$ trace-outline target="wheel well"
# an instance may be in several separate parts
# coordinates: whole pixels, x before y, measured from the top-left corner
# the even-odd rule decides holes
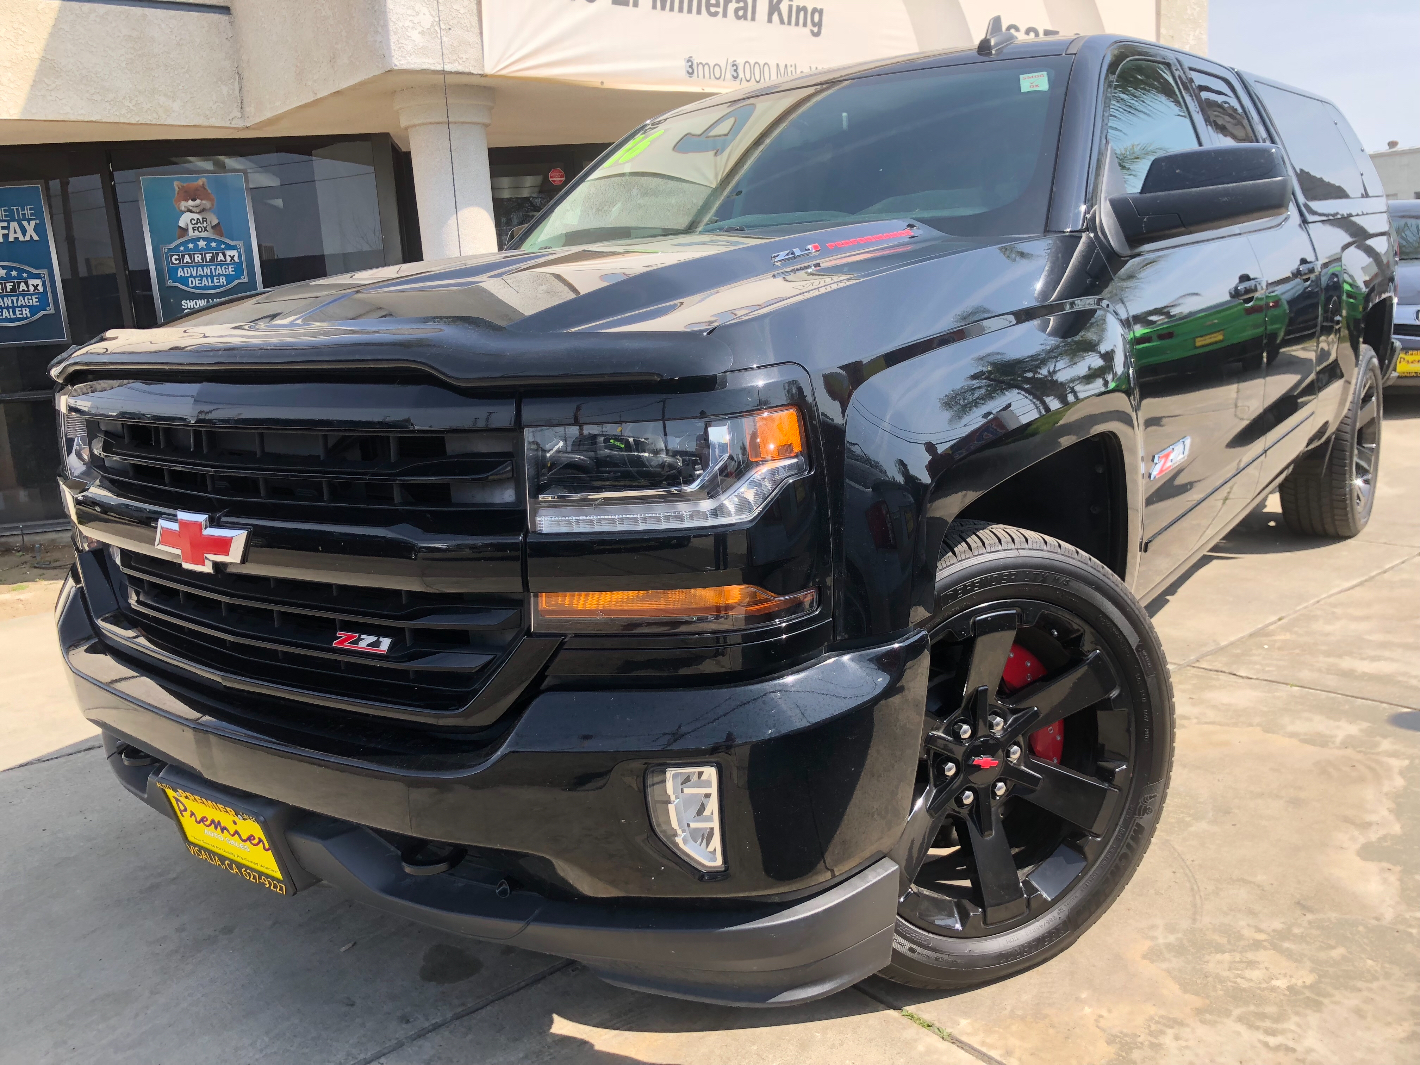
[[[1389,344],[1392,334],[1392,318],[1394,311],[1393,300],[1385,299],[1376,302],[1364,315],[1362,323],[1362,341],[1371,347],[1380,363],[1383,374],[1389,371],[1391,354]]]
[[[1123,461],[1118,442],[1110,435],[1096,435],[1067,447],[1008,478],[981,495],[958,514],[957,518],[1003,523],[1045,534],[1070,544],[1087,553],[1124,579],[1127,563],[1127,505],[1125,499]]]

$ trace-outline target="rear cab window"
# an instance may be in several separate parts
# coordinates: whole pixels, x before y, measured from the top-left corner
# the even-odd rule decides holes
[[[1347,202],[1382,195],[1379,180],[1349,126],[1336,108],[1327,102],[1257,79],[1255,86],[1296,172],[1299,191],[1308,204],[1326,213],[1348,213]]]

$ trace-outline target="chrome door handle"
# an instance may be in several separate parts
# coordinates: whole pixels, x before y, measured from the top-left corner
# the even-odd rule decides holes
[[[1251,279],[1244,277],[1240,277],[1238,283],[1230,289],[1229,294],[1233,299],[1249,299],[1259,294],[1267,287],[1262,279]]]
[[[1291,272],[1291,276],[1295,279],[1301,280],[1313,277],[1320,273],[1320,265],[1319,261],[1308,261],[1302,260]]]

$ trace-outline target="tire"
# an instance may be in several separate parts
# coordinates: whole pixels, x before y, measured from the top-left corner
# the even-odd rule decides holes
[[[892,962],[879,975],[910,987],[937,989],[963,988],[992,981],[1039,964],[1066,949],[1110,906],[1138,867],[1157,824],[1171,772],[1174,729],[1173,693],[1164,654],[1147,613],[1117,577],[1092,558],[1054,538],[1006,525],[963,520],[948,527],[939,558],[924,744],[914,805],[905,837],[926,845],[900,844],[905,883],[896,924]],[[1061,739],[1052,749],[1049,730],[1035,727],[1057,712]],[[1029,659],[1028,687],[1010,688]],[[973,731],[969,741],[960,737],[963,724]]]
[[[1365,528],[1373,510],[1379,466],[1383,405],[1383,389],[1379,362],[1371,347],[1362,345],[1356,380],[1349,404],[1331,441],[1302,457],[1279,487],[1282,512],[1287,528],[1300,535],[1340,538],[1353,538]]]

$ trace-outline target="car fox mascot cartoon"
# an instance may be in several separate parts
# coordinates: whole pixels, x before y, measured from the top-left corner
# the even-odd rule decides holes
[[[177,239],[207,235],[224,236],[222,226],[213,213],[215,206],[215,197],[208,187],[205,177],[191,183],[175,182],[174,205],[181,213],[178,223]]]

